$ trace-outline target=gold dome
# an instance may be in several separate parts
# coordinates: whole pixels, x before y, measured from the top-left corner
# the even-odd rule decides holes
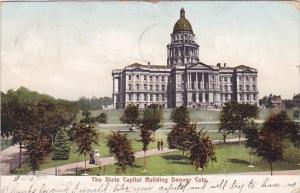
[[[174,33],[182,31],[188,31],[193,33],[192,27],[190,23],[185,17],[185,10],[182,8],[181,7],[180,14],[180,18],[176,23],[174,26],[173,30],[173,34]]]

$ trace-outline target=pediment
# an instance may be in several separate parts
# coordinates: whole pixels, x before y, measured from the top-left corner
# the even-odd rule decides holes
[[[205,70],[212,70],[213,68],[206,64],[202,63],[199,63],[191,65],[188,69],[192,69]]]

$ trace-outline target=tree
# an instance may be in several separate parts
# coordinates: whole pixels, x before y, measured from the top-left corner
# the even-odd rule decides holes
[[[107,115],[104,113],[102,113],[96,117],[96,121],[99,123],[107,123]]]
[[[82,112],[82,115],[85,117],[81,119],[80,122],[81,123],[87,123],[88,124],[96,122],[95,118],[93,117],[91,117],[91,112],[88,110],[86,110]]]
[[[280,111],[279,113],[275,114],[271,114],[266,120],[263,125],[263,128],[268,129],[270,129],[277,134],[282,138],[283,138],[289,133],[289,129],[292,122],[285,111]]]
[[[259,133],[257,127],[257,123],[256,125],[254,121],[250,121],[252,122],[246,127],[244,131],[246,139],[247,139],[245,144],[248,149],[250,146],[250,166],[252,166],[253,168],[252,162],[252,158],[253,150],[256,149],[258,141],[259,135]]]
[[[177,124],[177,127],[184,127],[188,125],[190,121],[190,119],[189,112],[185,106],[179,106],[181,107],[176,107],[176,108],[172,110],[171,116],[171,120]]]
[[[190,124],[184,127],[176,127],[178,126],[173,127],[171,131],[168,135],[167,139],[169,148],[172,149],[177,149],[181,151],[182,151],[183,155],[185,155],[185,152],[190,149],[191,146],[193,142],[197,137],[196,124]]]
[[[116,132],[112,131],[112,134],[108,136],[107,146],[109,149],[109,153],[114,156],[116,160],[116,164],[126,173],[127,166],[132,166],[135,159],[133,149],[131,143],[127,138],[127,135],[123,135],[119,133],[121,132]]]
[[[220,116],[220,126],[219,130],[225,132],[230,132],[234,133],[236,131],[240,132],[239,133],[239,141],[240,141],[242,130],[246,127],[250,120],[256,117],[258,113],[258,107],[254,105],[246,104],[240,104],[234,101],[230,101],[232,102],[225,103],[225,105],[222,109]]]
[[[132,104],[129,104],[126,108],[124,112],[124,113],[121,118],[120,117],[121,122],[128,124],[131,124],[129,125],[133,126],[139,123],[139,111],[138,107]]]
[[[84,155],[85,157],[85,175],[86,173],[86,161],[87,153],[92,151],[92,146],[93,144],[97,144],[98,145],[99,138],[99,134],[95,128],[95,124],[78,123],[79,124],[75,124],[75,142],[77,143],[78,147],[78,151],[79,153]]]
[[[209,136],[206,135],[206,131],[204,134],[201,129],[197,134],[197,137],[193,142],[190,148],[190,153],[189,160],[190,158],[192,164],[195,165],[196,169],[201,168],[203,172],[204,169],[210,161],[215,162],[217,161],[215,154],[215,146],[210,139]]]
[[[142,128],[153,131],[153,133],[158,129],[161,127],[160,123],[162,119],[163,112],[161,108],[157,105],[153,104],[150,104],[143,112],[143,116],[141,121],[142,125]]]
[[[148,146],[149,144],[152,140],[151,136],[152,132],[149,130],[142,128],[141,131],[141,135],[140,133],[142,143],[143,143],[144,159],[144,169],[146,169],[146,151],[148,150]]]
[[[69,159],[70,151],[70,145],[69,138],[67,134],[67,131],[63,128],[59,130],[55,138],[55,142],[54,142],[52,150],[53,150],[53,154],[52,159],[55,160],[65,160]]]
[[[271,174],[272,176],[273,172],[273,162],[280,160],[284,159],[283,158],[284,147],[282,143],[282,138],[276,133],[272,132],[272,130],[263,128],[260,134],[257,145],[256,150],[257,155],[262,157],[262,159],[268,162],[270,166]]]
[[[27,151],[28,158],[28,162],[31,169],[33,173],[34,176],[35,172],[35,171],[39,170],[40,166],[44,161],[49,152],[49,144],[50,142],[48,138],[42,135],[41,130],[37,129],[30,129],[32,130],[28,131],[28,135],[26,141],[25,147]]]
[[[300,114],[300,111],[298,109],[294,111],[293,116],[295,118],[299,118]]]
[[[289,137],[291,141],[298,150],[300,150],[300,126],[296,123],[294,122],[290,124],[289,129]]]

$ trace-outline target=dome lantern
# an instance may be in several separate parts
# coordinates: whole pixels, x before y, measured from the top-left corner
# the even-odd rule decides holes
[[[173,29],[173,33],[182,32],[187,31],[193,33],[192,27],[190,23],[185,17],[185,12],[184,8],[181,8],[180,13],[180,18],[175,24]]]

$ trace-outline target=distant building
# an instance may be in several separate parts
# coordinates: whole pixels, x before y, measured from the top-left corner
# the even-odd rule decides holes
[[[293,105],[297,107],[300,107],[300,93],[296,95],[293,97]]]
[[[113,81],[113,102],[114,108],[119,109],[125,108],[128,104],[132,104],[136,105],[140,108],[145,108],[151,104],[156,104],[160,105],[164,108],[172,108],[180,106],[184,106],[196,108],[216,108],[220,107],[225,103],[232,100],[236,101],[240,103],[258,104],[257,70],[248,66],[242,65],[231,67],[219,63],[215,66],[206,64],[200,61],[199,56],[199,46],[196,42],[192,27],[190,23],[185,17],[185,11],[181,8],[179,20],[175,23],[171,37],[171,43],[167,45],[167,65],[151,65],[150,62],[146,65],[136,63],[129,65],[122,69],[116,69],[112,71]]]
[[[272,107],[275,108],[285,108],[285,105],[280,95],[276,96],[277,95],[274,95],[270,96],[270,102]]]

